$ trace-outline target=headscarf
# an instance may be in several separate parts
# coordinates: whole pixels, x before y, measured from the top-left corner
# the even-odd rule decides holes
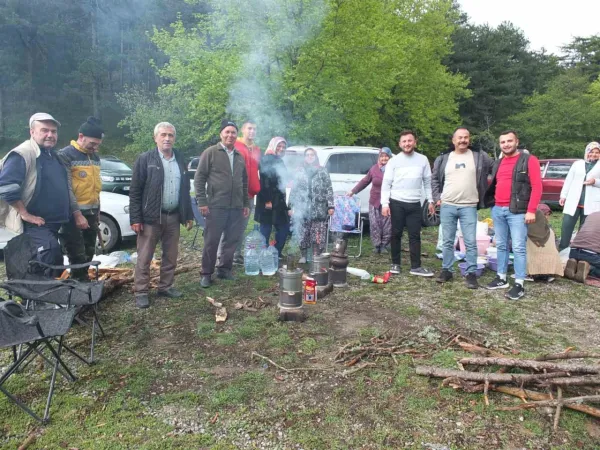
[[[277,155],[276,150],[276,149],[279,144],[279,143],[284,142],[287,148],[287,142],[284,137],[276,136],[271,139],[265,152],[265,155]]]
[[[392,158],[393,155],[391,150],[387,147],[384,147],[380,149],[379,154],[378,156],[381,156],[381,154],[385,154],[388,155],[389,158]],[[385,165],[383,165],[379,162],[379,158],[378,158],[377,163],[378,166],[382,172],[385,172]]]
[[[305,158],[303,163],[304,167],[319,168],[320,166],[320,164],[318,156],[315,150],[314,149],[309,147],[309,148],[306,149],[304,153],[304,157],[306,157],[306,153],[309,151],[311,151],[314,153],[315,157],[313,164],[310,167],[307,163]]]
[[[584,159],[586,162],[590,162],[588,161],[589,153],[594,149],[600,149],[600,143],[593,141],[595,142],[591,142],[586,146],[585,150]]]

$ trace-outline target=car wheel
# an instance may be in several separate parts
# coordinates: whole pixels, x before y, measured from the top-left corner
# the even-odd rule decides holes
[[[107,253],[111,251],[118,243],[120,239],[120,233],[117,225],[113,219],[104,214],[100,214],[99,223],[99,227],[100,233],[104,246],[104,251]],[[102,247],[98,241],[97,245],[101,249]]]
[[[423,226],[427,227],[434,226],[440,226],[440,207],[436,206],[433,214],[429,214],[428,202],[424,202],[422,210],[422,222]]]

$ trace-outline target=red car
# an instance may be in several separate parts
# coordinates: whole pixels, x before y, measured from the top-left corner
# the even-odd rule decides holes
[[[546,160],[540,160],[543,189],[542,198],[542,203],[557,207],[559,206],[560,193],[562,189],[571,165],[578,159],[548,159]]]

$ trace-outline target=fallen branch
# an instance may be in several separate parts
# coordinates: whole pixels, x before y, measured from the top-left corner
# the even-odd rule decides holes
[[[507,411],[512,410],[526,409],[542,407],[557,407],[561,402],[564,406],[574,404],[581,404],[586,401],[591,402],[600,402],[600,395],[589,395],[591,396],[586,396],[566,398],[555,399],[538,401],[526,403],[516,406],[510,407],[498,408],[499,410],[503,410]]]
[[[460,360],[461,364],[466,365],[489,366],[494,365],[533,369],[538,371],[547,370],[561,371],[571,373],[600,374],[600,366],[595,367],[593,366],[581,364],[568,364],[570,365],[531,360],[507,358],[464,358]]]
[[[335,369],[331,368],[322,368],[318,367],[304,368],[286,368],[276,363],[272,360],[265,356],[253,351],[251,354],[251,358],[255,356],[262,359],[266,361],[275,367],[288,373],[296,371],[331,371]]]
[[[580,377],[570,377],[551,379],[545,382],[544,381],[544,385],[550,385],[566,387],[571,386],[589,386],[600,385],[600,376],[582,376]]]
[[[562,389],[558,386],[557,392],[558,396],[557,397],[558,404],[557,405],[554,419],[553,428],[554,432],[556,432],[557,431],[560,418],[560,416],[564,403],[562,400]]]
[[[491,388],[492,390],[520,398],[522,401],[533,400],[542,401],[551,399],[550,395],[534,391],[506,386],[496,386]],[[585,413],[596,418],[600,418],[600,409],[583,404],[566,404],[563,407]]]
[[[42,430],[36,429],[32,431],[18,448],[18,450],[26,450],[30,446],[36,442],[37,438],[43,434],[45,430]]]
[[[502,358],[506,356],[499,352],[487,348],[472,344],[464,342],[458,342],[458,344],[461,348],[463,350],[470,353],[480,354],[480,355],[488,357],[495,357]]]
[[[553,360],[572,359],[595,358],[600,358],[600,354],[591,353],[583,352],[574,352],[570,351],[568,352],[557,353],[551,354],[547,354],[536,357],[534,361],[548,361]]]
[[[533,374],[510,374],[490,373],[463,371],[450,369],[446,369],[428,366],[416,366],[416,374],[440,378],[449,378],[453,377],[469,381],[485,382],[486,378],[491,383],[511,383],[526,384],[550,378],[556,378],[568,376],[568,373],[564,372]]]
[[[134,283],[134,269],[127,269],[131,272],[131,276],[122,276],[125,272],[120,273],[122,274],[115,274],[106,280],[105,279],[103,295],[104,297],[119,287],[124,285]],[[192,271],[192,270],[199,269],[201,266],[195,263],[194,264],[184,265],[176,268],[175,275]],[[160,274],[155,274],[150,277],[150,284],[155,283],[159,280]]]

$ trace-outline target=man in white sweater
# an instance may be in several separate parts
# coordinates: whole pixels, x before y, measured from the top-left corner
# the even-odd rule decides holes
[[[431,185],[432,172],[427,157],[415,151],[417,140],[416,134],[410,130],[401,131],[399,141],[400,153],[392,158],[386,166],[382,184],[381,200],[383,217],[391,215],[392,227],[391,255],[392,261],[390,272],[394,274],[400,274],[401,239],[404,228],[408,230],[411,266],[410,275],[432,277],[433,273],[421,266],[421,200],[424,195],[427,199],[430,212],[434,213],[434,208]]]

